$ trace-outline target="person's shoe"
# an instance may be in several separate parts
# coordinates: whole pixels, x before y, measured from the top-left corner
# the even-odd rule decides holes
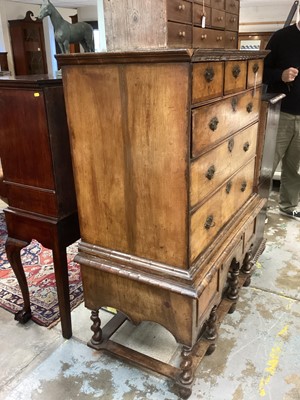
[[[279,209],[280,213],[281,214],[294,219],[299,220],[300,220],[300,211],[294,210],[285,210]]]

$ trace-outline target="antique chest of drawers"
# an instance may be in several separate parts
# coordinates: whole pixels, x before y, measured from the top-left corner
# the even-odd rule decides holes
[[[86,307],[92,310],[93,336],[90,345],[95,348],[105,348],[124,357],[124,350],[107,338],[107,332],[101,328],[98,310],[104,306],[111,306],[122,312],[136,325],[144,320],[156,322],[168,329],[183,347],[181,367],[177,369],[129,352],[126,357],[175,379],[182,397],[190,396],[194,370],[204,354],[213,350],[217,323],[226,312],[233,311],[241,284],[249,283],[253,260],[252,248],[257,236],[256,219],[265,203],[256,191],[256,158],[262,73],[264,52],[208,51],[198,50],[167,50],[150,52],[71,55],[58,56],[62,71],[69,127],[82,240],[76,260],[81,264]]]
[[[153,0],[149,2],[132,1],[104,0],[105,27],[108,51],[123,51],[129,49],[135,49],[167,47],[184,48],[217,48],[236,49],[238,44],[239,8],[239,0]]]

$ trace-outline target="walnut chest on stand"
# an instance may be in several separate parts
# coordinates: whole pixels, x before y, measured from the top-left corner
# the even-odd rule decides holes
[[[57,56],[61,65],[70,135],[82,240],[76,259],[81,265],[86,308],[92,309],[93,335],[89,345],[97,349],[104,349],[174,379],[183,399],[191,395],[194,371],[204,355],[214,350],[218,325],[226,313],[234,310],[240,287],[249,283],[254,261],[265,245],[262,239],[255,254],[251,250],[258,234],[256,220],[266,201],[256,191],[256,154],[264,52],[242,52],[235,50],[212,50],[171,49],[155,51]],[[182,347],[182,363],[177,367],[166,364],[117,344],[108,338],[126,318],[136,324],[144,320],[157,322],[171,332]],[[102,306],[111,306],[120,311],[113,322],[102,329],[98,311]]]

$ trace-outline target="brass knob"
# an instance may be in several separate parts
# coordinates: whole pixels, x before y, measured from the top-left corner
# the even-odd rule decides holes
[[[241,70],[239,65],[235,65],[232,69],[232,74],[234,78],[237,78],[239,75],[241,71]]]
[[[236,22],[236,18],[234,17],[233,16],[230,20],[230,22]]]
[[[248,104],[246,108],[247,112],[250,113],[252,112],[253,108],[253,103],[252,102],[248,103]]]
[[[220,16],[216,19],[219,21],[223,21],[223,17],[221,16]]]
[[[222,39],[222,36],[217,36],[216,40],[219,41],[223,40]]]
[[[209,68],[206,68],[204,75],[205,79],[207,82],[211,82],[213,79],[215,75],[214,69],[211,67],[207,67]]]
[[[186,35],[185,31],[180,32],[182,31],[180,31],[178,34],[179,36],[184,38]]]
[[[207,35],[206,34],[202,34],[201,36],[201,40],[203,40],[207,39]]]
[[[180,6],[179,4],[178,9],[182,11],[185,10],[185,5],[183,4],[181,5]]]
[[[213,177],[215,173],[215,167],[216,166],[212,165],[208,168],[206,175],[205,175],[208,180],[211,180]]]
[[[243,181],[241,185],[241,192],[244,192],[245,191],[247,186],[247,182],[245,181]]]
[[[213,117],[210,121],[209,124],[209,128],[213,131],[215,131],[217,128],[219,121],[217,117]]]
[[[214,226],[215,226],[215,222],[213,220],[213,215],[209,215],[206,220],[205,224],[204,225],[205,229],[207,229],[207,230]]]
[[[248,141],[246,142],[245,142],[243,146],[243,149],[246,153],[249,149],[250,145]]]

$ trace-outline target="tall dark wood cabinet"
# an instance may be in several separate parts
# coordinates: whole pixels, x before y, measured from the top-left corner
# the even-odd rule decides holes
[[[264,52],[241,52],[237,50],[168,49],[152,51],[58,56],[62,72],[70,135],[81,235],[81,241],[76,259],[81,264],[85,304],[91,311],[93,337],[88,345],[96,349],[103,349],[159,372],[175,380],[181,397],[189,398],[195,370],[204,355],[214,351],[218,325],[226,313],[234,310],[241,286],[249,284],[254,262],[263,249],[262,227],[257,225],[257,217],[267,201],[256,190],[256,168],[257,146],[262,139],[258,134]],[[182,361],[178,367],[171,366],[124,348],[108,337],[127,318],[136,325],[144,320],[157,322],[170,331],[182,346]],[[102,328],[98,310],[104,306],[112,306],[120,311],[115,318],[115,324]]]
[[[9,28],[15,71],[15,75],[22,75],[43,74],[47,74],[47,68],[45,47],[43,27],[43,24],[41,20],[32,19],[33,14],[31,11],[27,11],[25,19],[7,21],[9,22]]]
[[[6,245],[7,256],[19,282],[24,300],[24,307],[16,316],[17,320],[24,323],[31,317],[30,303],[28,287],[20,257],[20,252],[23,247],[29,244],[33,238],[37,240],[44,246],[52,249],[63,337],[68,338],[72,336],[66,247],[79,238],[79,229],[68,132],[63,91],[61,80],[51,79],[47,76],[29,76],[21,78],[15,77],[0,78],[0,155],[6,192],[8,207],[5,212],[8,234]]]

